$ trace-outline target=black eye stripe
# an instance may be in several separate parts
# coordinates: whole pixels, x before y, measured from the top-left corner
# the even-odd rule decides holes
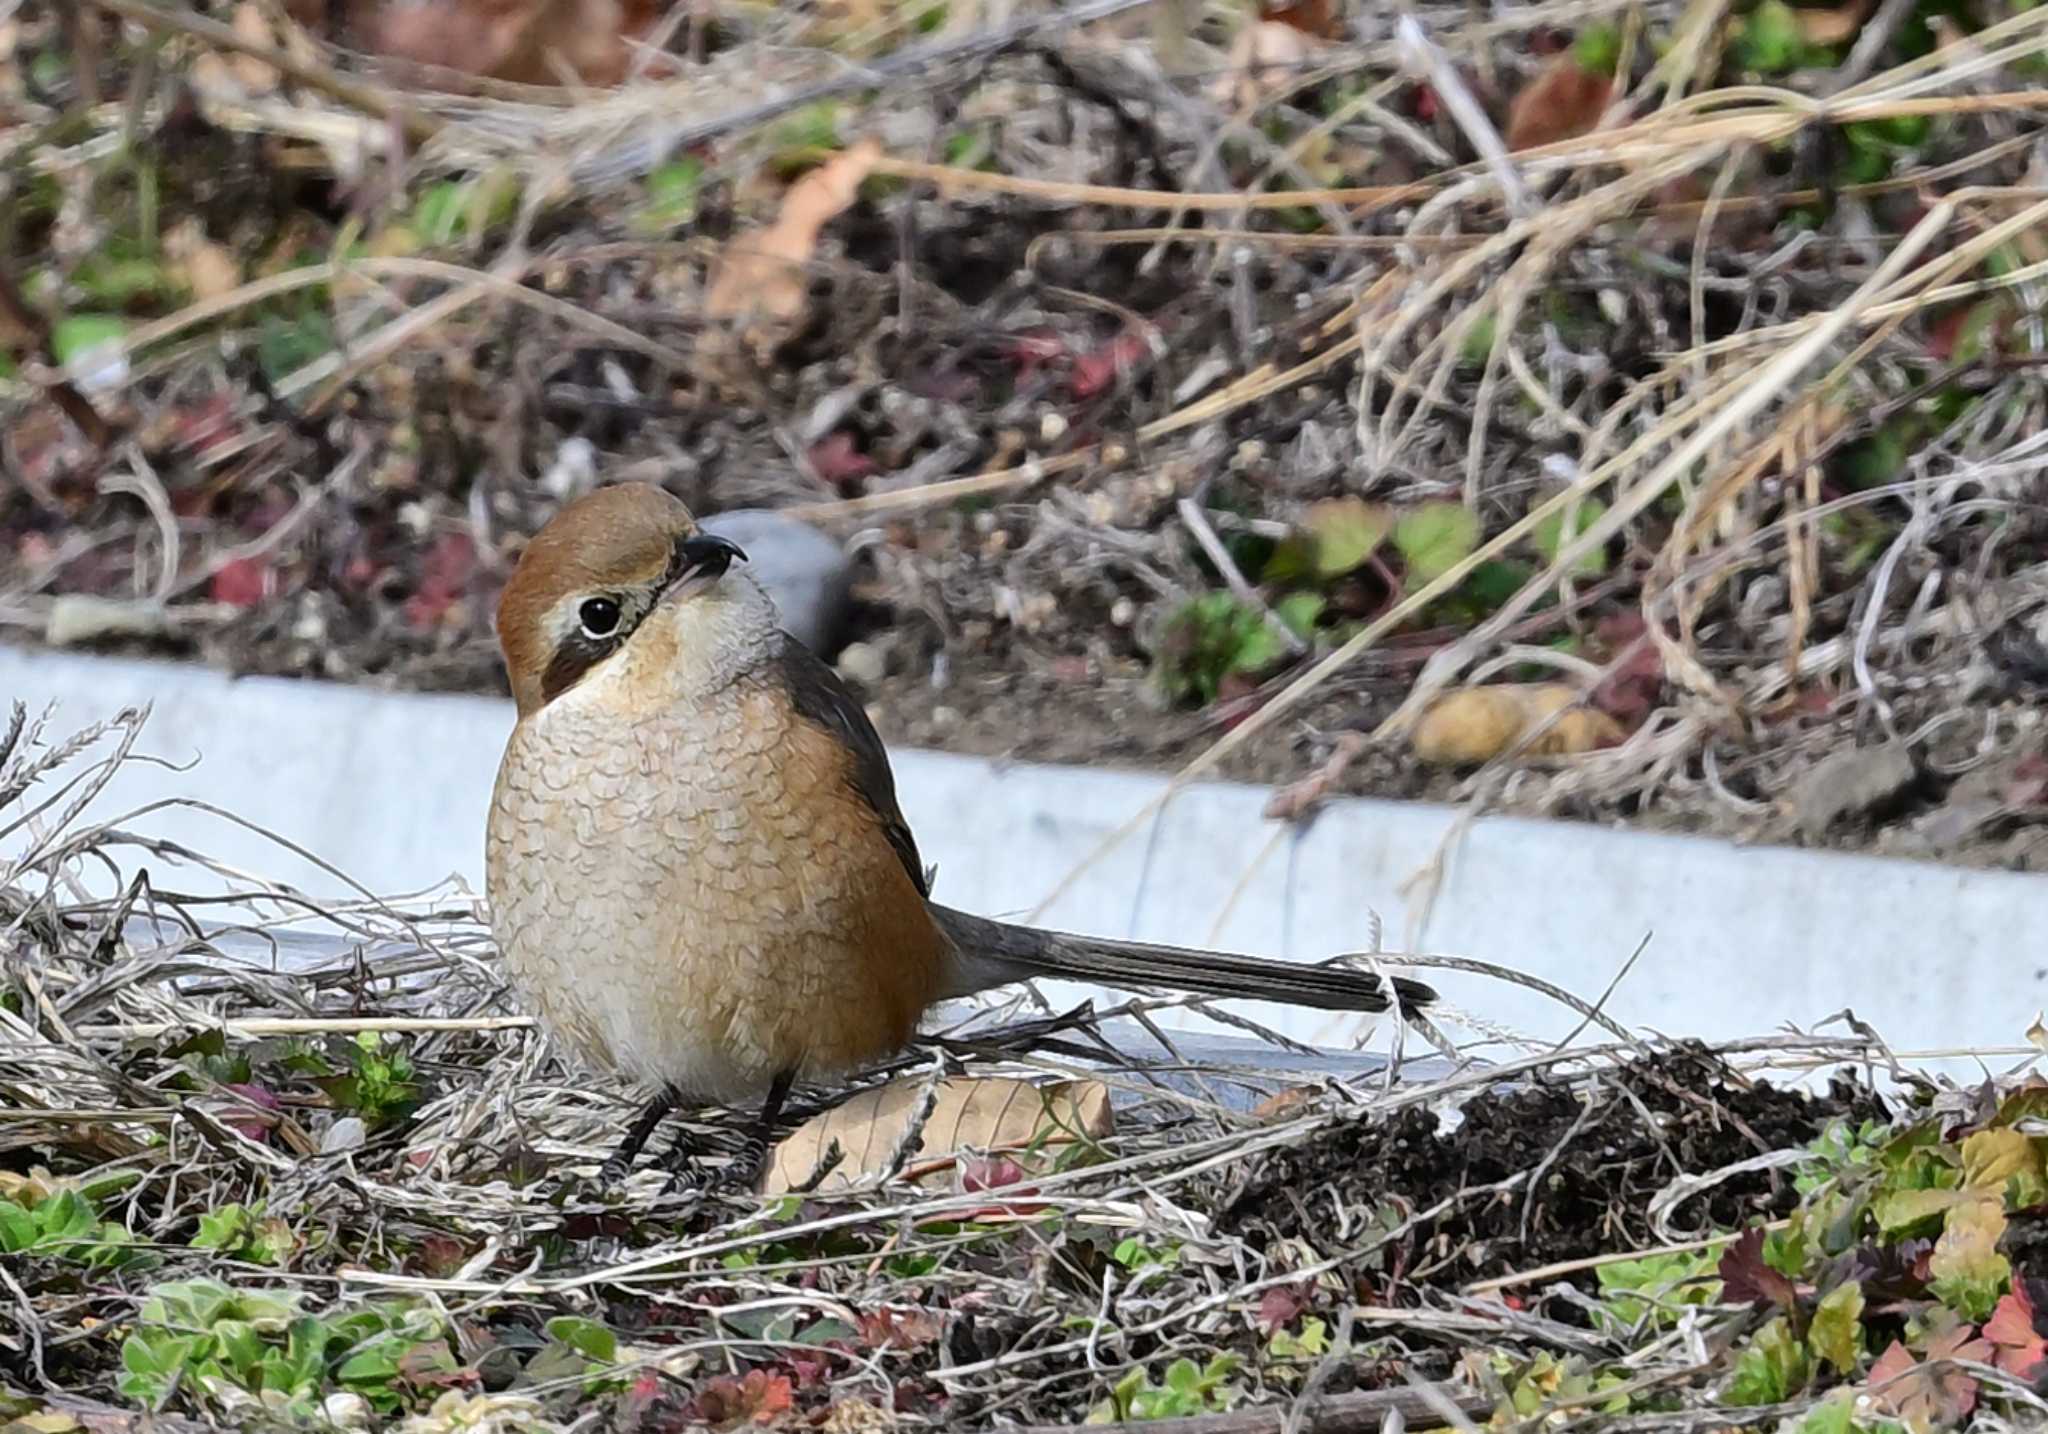
[[[623,639],[623,634],[617,632],[606,638],[592,639],[579,630],[568,636],[557,646],[542,676],[542,701],[550,701],[574,685],[593,667],[617,650]]]
[[[574,624],[559,640],[542,675],[542,699],[545,704],[575,685],[594,667],[619,649],[631,634],[647,606],[644,595],[624,592],[616,594],[597,594],[579,601],[573,611]],[[612,621],[609,629],[593,619],[608,615]]]

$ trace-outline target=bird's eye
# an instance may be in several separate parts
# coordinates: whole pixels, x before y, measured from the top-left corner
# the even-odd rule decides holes
[[[617,630],[621,616],[619,604],[611,598],[593,597],[582,602],[578,611],[583,634],[593,639],[603,639],[612,636]]]

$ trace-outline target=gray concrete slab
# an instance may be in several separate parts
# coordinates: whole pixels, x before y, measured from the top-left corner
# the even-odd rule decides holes
[[[1262,789],[1206,783],[1179,795],[1156,824],[1080,874],[1042,919],[1080,931],[1200,944],[1306,959],[1371,946],[1377,922],[1386,949],[1468,955],[1512,966],[1594,998],[1646,935],[1649,948],[1607,1005],[1628,1024],[1711,1038],[1763,1034],[1788,1021],[1808,1026],[1848,1006],[1903,1048],[2014,1044],[2048,997],[2048,883],[2034,876],[1501,817],[1479,819],[1448,843],[1458,816],[1444,807],[1365,800],[1335,802],[1307,832],[1282,834],[1261,818]],[[381,894],[413,890],[452,875],[480,888],[482,818],[511,709],[498,700],[390,693],[264,678],[235,679],[188,667],[0,647],[0,698],[57,704],[58,735],[131,704],[155,704],[141,748],[187,769],[135,764],[93,807],[102,819],[162,798],[199,797],[293,840]],[[904,806],[948,902],[988,914],[1027,913],[1164,784],[1153,774],[1058,768],[904,750],[895,754]],[[337,879],[252,833],[196,811],[153,812],[136,826],[319,894],[340,890]],[[1457,1008],[1529,1035],[1556,1040],[1577,1018],[1532,993],[1475,977],[1433,977]],[[1304,1040],[1343,1045],[1358,1022],[1256,1005],[1244,1011]],[[1442,859],[1435,900],[1418,877]]]

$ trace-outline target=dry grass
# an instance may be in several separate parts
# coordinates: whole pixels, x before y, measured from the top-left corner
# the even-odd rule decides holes
[[[1657,1039],[1535,1048],[1490,1064],[1462,1054],[1330,1065],[1306,1086],[1285,1046],[1243,1046],[1232,1059],[1137,1057],[1147,1002],[1106,1014],[1121,1034],[1099,1042],[1092,1017],[1033,1052],[1001,1050],[1002,1010],[983,1012],[898,1068],[1106,1079],[1114,1090],[1116,1133],[1021,1186],[913,1185],[918,1165],[829,1197],[707,1200],[645,1169],[614,1190],[592,1180],[634,1097],[565,1067],[507,999],[471,903],[454,893],[318,902],[149,839],[147,812],[94,820],[84,808],[123,762],[144,760],[142,713],[57,741],[18,707],[0,751],[0,908],[10,953],[0,1013],[0,1198],[28,1203],[79,1191],[114,1228],[9,1258],[0,1362],[24,1407],[98,1417],[140,1404],[123,1349],[171,1317],[149,1302],[195,1278],[298,1300],[305,1318],[331,1324],[375,1310],[406,1352],[395,1373],[346,1381],[331,1369],[301,1399],[347,1421],[376,1399],[408,1429],[575,1427],[579,1405],[621,1428],[718,1422],[757,1396],[793,1405],[762,1420],[882,1418],[907,1427],[1069,1422],[1106,1401],[1128,1370],[1231,1355],[1230,1403],[1284,1408],[1313,1388],[1336,1414],[1400,1403],[1412,1428],[1483,1413],[1532,1379],[1562,1428],[1595,1421],[1594,1403],[1543,1383],[1547,1358],[1610,1371],[1676,1421],[1707,1415],[1724,1377],[1696,1340],[1585,1325],[1599,1271],[1621,1260],[1719,1250],[1730,1227],[1791,1208],[1779,1175],[1828,1117],[1876,1110],[1852,1072],[1899,1092],[1913,1080],[1873,1036],[1774,1035],[1707,1051]],[[171,1413],[255,1417],[261,1403],[193,1374],[158,1394]],[[362,1050],[409,1061],[410,1100],[388,1103],[320,1073],[362,1074]],[[1593,1205],[1562,1179],[1582,1138],[1605,1150]],[[1820,1068],[1852,1079],[1819,1105],[1772,1082]],[[610,1331],[601,1366],[568,1349],[565,1317]],[[1429,1134],[1442,1110],[1461,1110],[1469,1137]],[[241,1241],[208,1232],[239,1211],[251,1222]],[[714,1149],[733,1134],[720,1119],[691,1128]],[[1289,1091],[1285,1104],[1253,1117],[1251,1101]],[[1272,1332],[1311,1337],[1306,1353]]]

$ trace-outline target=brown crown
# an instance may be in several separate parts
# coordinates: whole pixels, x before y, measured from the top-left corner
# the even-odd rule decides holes
[[[648,484],[633,483],[599,489],[566,505],[529,541],[502,593],[497,614],[497,633],[518,710],[523,717],[542,706],[542,676],[552,655],[553,642],[545,626],[546,615],[568,594],[656,583],[666,573],[675,544],[697,530],[687,506],[666,491]]]

